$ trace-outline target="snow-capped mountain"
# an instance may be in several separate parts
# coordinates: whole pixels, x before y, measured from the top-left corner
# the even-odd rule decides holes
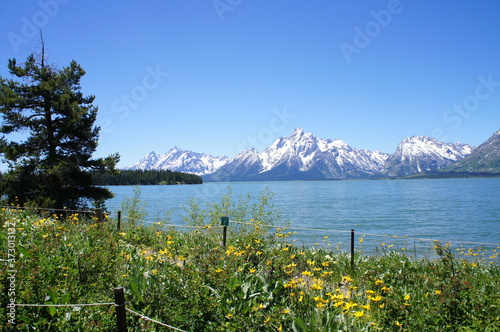
[[[289,180],[338,179],[363,178],[385,176],[392,177],[410,175],[422,172],[440,170],[461,160],[471,153],[472,147],[466,144],[441,142],[425,136],[412,136],[404,139],[392,155],[382,152],[353,148],[343,141],[319,138],[298,127],[289,137],[278,138],[266,149],[260,153],[252,148],[243,151],[233,158],[223,156],[215,157],[202,153],[182,150],[176,147],[172,148],[164,156],[152,152],[127,169],[167,169],[201,175],[207,181]],[[500,138],[498,131],[496,135]]]
[[[389,176],[403,176],[442,169],[461,160],[471,153],[472,148],[469,144],[455,143],[446,143],[424,136],[411,136],[403,140],[398,146],[395,152],[387,159],[383,174]]]
[[[186,150],[182,150],[177,147],[174,147],[166,152],[164,155],[159,155],[154,152],[151,152],[137,163],[126,168],[132,170],[150,170],[154,169],[159,170],[168,170],[194,174],[199,175],[204,175],[213,173],[222,166],[230,159],[226,156],[222,156],[214,157],[210,155]]]
[[[341,179],[367,177],[372,176],[382,170],[389,155],[382,152],[356,149],[351,147],[346,143],[340,140],[320,139],[298,127],[289,137],[276,139],[272,145],[260,153],[253,149],[246,150],[233,158],[212,175],[207,176],[208,180],[261,180],[314,179]]]
[[[478,172],[485,172],[500,173],[500,130],[498,130],[486,141],[473,150],[471,154],[455,165],[454,169],[455,171]]]

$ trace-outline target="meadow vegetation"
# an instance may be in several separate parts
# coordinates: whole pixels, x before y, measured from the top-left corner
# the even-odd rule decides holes
[[[2,259],[7,259],[8,236],[15,226],[15,283],[16,303],[33,304],[80,304],[113,302],[113,287],[125,287],[127,307],[143,315],[187,331],[500,331],[500,267],[496,264],[452,251],[447,244],[434,243],[439,259],[411,259],[403,253],[386,250],[380,256],[356,255],[353,269],[348,254],[321,248],[304,247],[293,242],[278,210],[273,206],[271,193],[263,191],[255,201],[250,195],[234,198],[230,190],[220,201],[204,205],[194,200],[187,204],[183,228],[170,226],[168,219],[145,225],[135,220],[123,220],[121,229],[117,231],[115,215],[102,224],[80,214],[70,214],[66,217],[12,208],[4,208],[0,213]],[[0,273],[2,331],[115,331],[115,309],[112,305],[63,307],[16,307],[16,327],[9,325],[7,319],[9,296],[8,268],[3,267]],[[127,313],[129,331],[164,331],[169,329]],[[140,201],[136,195],[123,203],[123,215],[144,216]],[[220,216],[231,216],[226,248],[221,245]]]

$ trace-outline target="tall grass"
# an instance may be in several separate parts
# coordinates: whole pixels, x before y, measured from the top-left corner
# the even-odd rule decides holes
[[[272,193],[262,192],[255,203],[247,196],[236,198],[230,192],[220,200],[202,208],[195,200],[186,206],[186,224],[189,228],[165,227],[166,220],[150,225],[124,222],[122,230],[116,231],[113,220],[100,224],[77,215],[61,221],[54,216],[35,214],[25,210],[5,209],[0,212],[2,258],[7,260],[9,226],[15,225],[15,283],[16,303],[40,304],[113,302],[113,286],[125,287],[127,307],[144,315],[187,331],[500,331],[500,269],[498,265],[471,258],[456,257],[446,244],[434,244],[438,259],[411,259],[402,253],[388,250],[379,256],[356,255],[354,269],[350,265],[350,257],[346,254],[325,249],[301,247],[289,240],[286,225],[280,225],[281,216],[272,203]],[[16,307],[16,327],[8,324],[7,305],[10,300],[7,267],[0,270],[2,331],[113,331],[115,327],[114,307],[110,306],[80,307]],[[160,326],[128,314],[128,324],[131,331],[161,331]],[[227,247],[221,247],[219,220],[224,214],[243,224],[229,226]],[[140,204],[135,201],[126,206],[140,214]],[[275,228],[262,227],[274,223]]]

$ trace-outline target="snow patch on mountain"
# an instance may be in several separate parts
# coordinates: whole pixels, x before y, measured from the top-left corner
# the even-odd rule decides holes
[[[167,170],[176,171],[200,175],[212,174],[230,160],[227,156],[222,156],[214,157],[210,155],[181,149],[177,147],[173,147],[163,155],[159,155],[154,152],[151,152],[137,163],[126,168],[132,170]]]
[[[376,176],[402,176],[444,168],[461,160],[472,152],[472,147],[466,144],[456,143],[446,143],[424,136],[412,136],[404,139],[392,155],[383,152],[352,148],[345,141],[319,138],[301,128],[296,128],[290,136],[277,138],[270,146],[260,153],[253,148],[245,150],[232,158],[224,156],[214,157],[206,154],[183,150],[174,147],[161,156],[152,151],[137,163],[126,169],[166,169],[202,175],[207,180],[222,181],[257,180],[328,179],[366,178]],[[500,130],[495,134],[500,135]]]
[[[209,176],[208,179],[258,180],[271,179],[320,179],[343,178],[365,177],[373,175],[383,170],[385,160],[388,158],[388,154],[377,151],[361,150],[350,147],[347,143],[340,140],[321,139],[297,127],[290,136],[277,138],[269,147],[260,153],[254,150],[247,150],[232,159],[214,174]]]
[[[455,143],[446,143],[424,136],[412,136],[404,139],[398,146],[395,152],[387,160],[385,168],[383,173],[390,176],[399,176],[415,174],[422,172],[438,170],[446,167],[463,159],[472,152],[472,148],[469,144]]]

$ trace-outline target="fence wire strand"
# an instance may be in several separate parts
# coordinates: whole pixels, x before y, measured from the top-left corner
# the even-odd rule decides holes
[[[376,234],[356,232],[357,235],[366,236],[381,237],[397,239],[402,239],[425,242],[436,242],[436,241],[449,243],[462,244],[483,245],[496,246],[500,246],[500,243],[489,243],[447,240],[432,239],[426,238],[414,238],[406,236],[401,236],[382,234]],[[298,230],[319,232],[326,233],[350,233],[350,230],[342,231],[344,230],[333,230],[313,228],[297,227],[290,227],[267,224],[260,224],[236,221],[231,221],[231,223],[248,225],[261,227],[276,228],[281,228],[291,230]],[[197,226],[173,224],[166,224],[159,222],[155,222],[134,218],[127,216],[122,216],[122,218],[147,224],[152,224],[170,227],[180,227],[196,229],[222,228],[222,225],[213,225]],[[59,209],[47,209],[31,207],[1,206],[0,208],[4,208],[40,210],[59,211],[78,213],[94,213],[94,211],[83,211]],[[115,214],[107,214],[107,216],[118,216]]]
[[[179,227],[199,229],[217,228],[221,228],[223,226],[219,225],[213,225],[197,226],[189,225],[169,224],[160,222],[156,222],[139,219],[134,218],[126,216],[121,217],[130,220],[147,224],[158,225],[172,227]]]
[[[450,243],[464,244],[483,245],[500,246],[500,243],[490,243],[474,242],[458,241],[450,240],[452,241],[424,238],[413,238],[405,236],[400,236],[384,234],[376,234],[356,232],[357,235],[368,236],[381,237],[397,239],[404,239],[424,242],[437,242],[435,241]],[[351,233],[351,230],[340,230],[320,229],[316,228],[294,227],[283,226],[268,224],[261,224],[246,222],[235,221],[231,221],[231,223],[236,224],[248,225],[257,227],[278,228],[292,230],[312,231],[316,232],[337,233]],[[124,218],[135,221],[140,222],[147,224],[153,224],[171,227],[180,227],[198,229],[220,228],[223,226],[219,225],[193,226],[189,225],[166,224],[138,219],[126,216],[121,216]]]
[[[74,210],[66,209],[46,208],[28,207],[12,206],[0,206],[0,208],[9,209],[19,209],[32,210],[45,211],[54,212],[58,211],[59,212],[64,212],[69,213],[67,212],[76,213],[81,213],[90,214],[95,212],[96,211],[86,210],[88,211],[82,210]]]
[[[111,305],[115,305],[115,303],[114,302],[110,302],[108,303],[101,303],[81,304],[15,304],[15,306],[35,307],[71,307],[90,306],[98,306]]]
[[[138,316],[142,319],[150,321],[155,323],[169,328],[177,331],[184,332],[188,332],[184,330],[183,330],[158,321],[150,318],[134,311],[128,308],[125,308],[127,311]]]

